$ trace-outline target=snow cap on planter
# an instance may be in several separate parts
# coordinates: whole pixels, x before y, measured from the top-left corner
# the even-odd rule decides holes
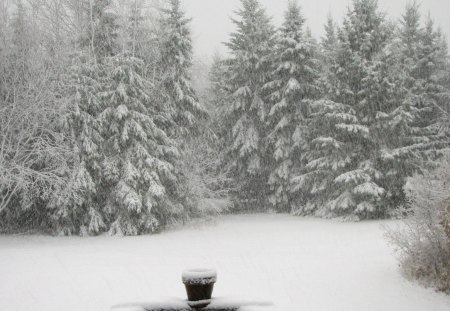
[[[184,284],[199,284],[203,285],[208,284],[215,283],[217,279],[217,273],[215,270],[211,269],[191,269],[183,271],[182,276],[182,280]]]

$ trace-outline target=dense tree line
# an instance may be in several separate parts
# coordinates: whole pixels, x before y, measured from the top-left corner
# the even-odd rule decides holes
[[[448,116],[450,97],[450,74],[446,40],[430,17],[423,18],[416,3],[409,4],[398,23],[390,22],[378,8],[376,0],[354,0],[341,24],[329,17],[320,43],[311,35],[300,7],[294,0],[288,4],[283,24],[277,29],[258,0],[243,0],[233,20],[236,28],[226,45],[230,52],[226,58],[215,57],[210,72],[210,87],[199,95],[193,86],[191,70],[194,63],[189,23],[178,0],[163,1],[61,0],[55,1],[17,0],[13,6],[2,0],[0,20],[0,195],[0,228],[4,231],[35,229],[64,234],[98,234],[103,233],[133,235],[157,231],[192,218],[220,212],[210,199],[230,196],[236,210],[285,212],[300,215],[369,219],[390,217],[398,207],[408,207],[411,203],[405,188],[408,178],[434,169],[449,143]]]
[[[429,16],[422,22],[417,3],[409,4],[399,23],[391,23],[378,8],[377,0],[354,0],[341,25],[336,24],[330,17],[325,27],[325,34],[320,43],[316,41],[305,26],[305,20],[297,3],[290,1],[282,28],[275,30],[264,9],[257,0],[241,0],[242,7],[235,22],[237,29],[231,36],[229,43],[230,57],[216,61],[211,75],[222,78],[215,82],[215,101],[228,117],[222,120],[223,141],[228,150],[224,165],[239,186],[234,197],[238,207],[244,209],[269,209],[301,215],[312,215],[361,219],[389,217],[395,209],[408,203],[404,187],[408,178],[428,170],[448,147],[448,133],[441,118],[449,109],[450,89],[447,45],[445,38]]]
[[[378,9],[377,0],[353,0],[341,24],[337,24],[329,17],[325,26],[324,36],[319,43],[310,35],[298,4],[290,1],[282,26],[276,30],[258,0],[241,0],[242,7],[235,22],[237,29],[231,36],[229,43],[230,56],[222,60],[216,59],[211,70],[212,98],[218,116],[216,130],[226,153],[222,165],[237,186],[231,194],[238,210],[287,212],[296,215],[313,215],[321,217],[339,217],[352,220],[404,217],[404,226],[389,231],[387,235],[399,252],[402,269],[407,275],[425,282],[443,291],[450,291],[450,228],[448,183],[450,174],[448,163],[449,146],[450,70],[446,39],[429,16],[422,19],[417,2],[410,3],[398,23],[388,21],[385,14]]]

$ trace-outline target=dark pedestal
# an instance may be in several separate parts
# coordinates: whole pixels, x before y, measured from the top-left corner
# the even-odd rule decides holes
[[[157,303],[133,303],[118,305],[112,307],[117,310],[122,309],[123,311],[127,311],[127,308],[132,307],[135,311],[137,306],[143,311],[238,311],[242,308],[246,306],[260,307],[261,311],[265,311],[274,310],[271,308],[273,304],[269,302],[245,301],[236,300],[232,300],[224,298],[213,298],[208,306],[201,308],[191,308],[188,304],[186,300],[178,299],[173,299]]]
[[[207,307],[198,309],[190,308],[181,308],[183,309],[177,308],[145,308],[146,311],[197,311],[195,310],[202,311],[238,311],[239,309],[239,307],[232,307],[226,308],[228,307],[218,308],[213,308],[215,307],[208,308],[210,307]]]

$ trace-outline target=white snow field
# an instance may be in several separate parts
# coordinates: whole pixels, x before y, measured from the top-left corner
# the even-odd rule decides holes
[[[234,297],[238,299],[272,301],[275,305],[274,310],[295,311],[450,311],[450,297],[405,280],[401,275],[391,248],[384,240],[381,225],[394,222],[377,222],[343,223],[335,221],[293,217],[285,215],[247,215],[220,217],[214,224],[195,228],[182,229],[151,236],[121,238],[105,236],[89,238],[68,237],[16,236],[0,236],[0,311],[94,311],[109,310],[113,305],[136,302],[149,302],[168,297],[184,298],[186,294],[180,277],[184,268],[199,267],[209,267],[217,269],[218,275],[213,297]]]

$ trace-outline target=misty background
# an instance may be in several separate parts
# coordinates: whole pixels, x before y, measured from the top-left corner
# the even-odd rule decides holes
[[[227,49],[222,43],[227,41],[229,35],[235,28],[231,20],[235,11],[239,8],[240,0],[190,0],[183,3],[187,16],[192,18],[191,24],[194,52],[197,57],[203,57],[208,59],[216,52],[222,54],[227,53]],[[299,3],[306,19],[306,24],[311,30],[313,35],[318,39],[324,35],[324,26],[329,14],[337,23],[341,22],[348,9],[351,4],[351,0],[301,0]],[[438,27],[439,25],[447,39],[450,32],[450,20],[448,17],[450,10],[450,1],[444,0],[428,0],[424,1],[419,1],[423,19],[429,12]],[[398,21],[403,13],[406,5],[412,1],[408,0],[380,0],[379,3],[380,10],[387,13],[388,20]],[[261,4],[267,9],[268,15],[272,17],[274,24],[278,27],[282,22],[288,0],[260,0]]]

